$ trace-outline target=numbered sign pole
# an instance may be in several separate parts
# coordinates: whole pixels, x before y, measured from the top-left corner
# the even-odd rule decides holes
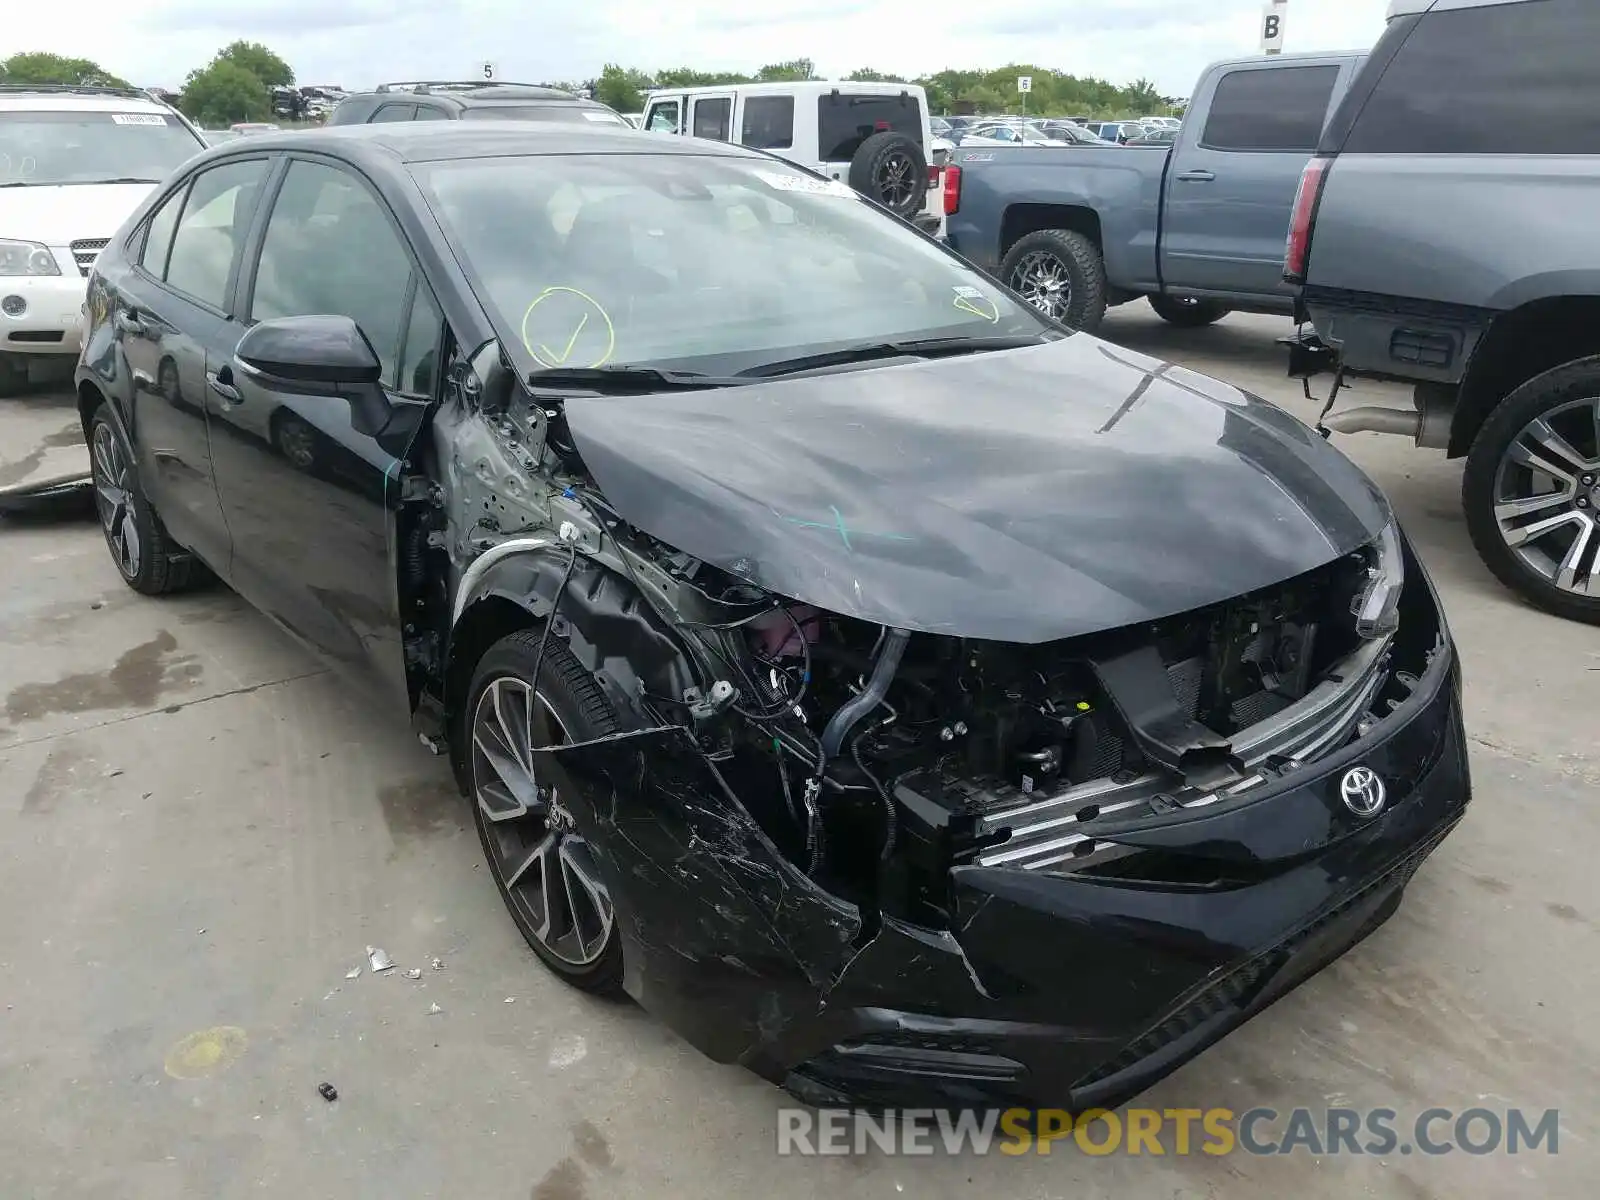
[[[1263,11],[1261,38],[1261,50],[1268,55],[1277,55],[1282,53],[1287,0],[1273,0]]]
[[[476,66],[475,73],[476,77],[486,82],[494,82],[500,75],[497,64],[492,61],[481,61]]]
[[[1032,81],[1031,76],[1019,76],[1017,79],[1017,89],[1022,99],[1022,103],[1023,113],[1026,115],[1028,95],[1031,91],[1031,87]]]

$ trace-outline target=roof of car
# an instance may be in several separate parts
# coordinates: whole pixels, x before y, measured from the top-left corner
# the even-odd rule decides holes
[[[457,100],[465,104],[501,101],[541,101],[555,104],[594,105],[599,103],[564,90],[543,85],[514,83],[442,82],[419,81],[385,84],[371,90],[350,94],[359,96],[416,97],[430,96]]]
[[[138,89],[89,87],[0,85],[0,110],[78,110],[112,112],[149,111],[170,111],[167,105]]]
[[[748,95],[778,94],[821,95],[837,91],[841,94],[897,95],[903,92],[915,95],[925,95],[925,89],[919,85],[910,83],[865,81],[805,80],[683,87],[661,87],[653,89],[647,94],[647,99],[664,94],[738,93]]]
[[[558,125],[541,122],[507,121],[503,122],[403,122],[339,126],[259,134],[216,147],[216,155],[275,150],[299,150],[334,154],[356,161],[388,160],[406,163],[509,156],[599,153],[737,157],[766,157],[737,145],[639,131],[625,125]]]

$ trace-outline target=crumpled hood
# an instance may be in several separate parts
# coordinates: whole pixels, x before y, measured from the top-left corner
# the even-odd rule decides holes
[[[0,236],[42,243],[51,246],[65,246],[76,240],[112,237],[156,185],[146,184],[75,184],[71,185],[41,185],[0,190]]]
[[[1350,552],[1375,537],[1390,518],[1387,503],[1370,480],[1312,430],[1268,403],[1214,380],[1079,334],[1044,346],[767,382],[737,389],[567,400],[565,411],[575,443],[607,499],[626,520],[668,544],[777,593],[840,614],[924,632],[1024,643],[1048,641],[1175,615],[1285,580]]]

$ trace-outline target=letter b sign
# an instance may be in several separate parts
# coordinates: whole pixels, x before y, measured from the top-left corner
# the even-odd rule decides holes
[[[1264,52],[1281,51],[1284,37],[1284,10],[1278,6],[1272,6],[1263,14],[1261,47]]]

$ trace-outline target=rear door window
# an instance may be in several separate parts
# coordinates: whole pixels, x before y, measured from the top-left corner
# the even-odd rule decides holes
[[[415,117],[417,106],[411,103],[386,103],[378,108],[368,123],[412,121]]]
[[[692,111],[692,132],[694,137],[722,141],[728,141],[731,135],[731,119],[732,101],[730,97],[707,97],[695,99]]]
[[[818,98],[818,121],[819,159],[825,162],[849,162],[866,139],[876,133],[891,130],[904,134],[922,145],[922,119],[918,104],[911,95],[854,95],[829,93]]]
[[[1439,11],[1425,15],[1399,49],[1357,119],[1343,150],[1352,153],[1502,154],[1585,155],[1600,153],[1600,76],[1595,67],[1595,47],[1600,44],[1600,7],[1591,0],[1541,0],[1531,3]]]
[[[192,183],[173,238],[164,277],[169,286],[216,309],[226,311],[237,257],[255,210],[255,204],[270,163],[263,158],[225,163],[199,173]]]
[[[1244,152],[1311,152],[1317,145],[1340,69],[1335,65],[1322,66],[1247,68],[1231,71],[1219,79],[1201,137],[1201,145],[1210,150]]]
[[[766,96],[752,95],[744,98],[740,140],[743,145],[758,149],[779,150],[793,148],[795,104],[793,96]]]

